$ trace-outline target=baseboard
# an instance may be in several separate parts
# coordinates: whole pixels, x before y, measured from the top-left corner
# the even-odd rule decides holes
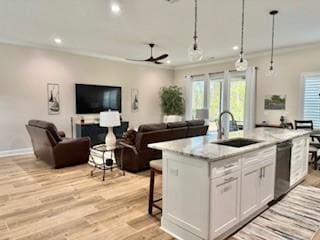
[[[32,154],[33,153],[33,149],[31,148],[20,148],[22,149],[18,149],[8,150],[0,151],[0,158],[5,157],[16,156],[28,154]]]

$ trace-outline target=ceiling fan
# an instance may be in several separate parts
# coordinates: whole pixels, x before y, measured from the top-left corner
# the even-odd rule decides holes
[[[169,56],[168,54],[164,54],[157,57],[153,57],[153,49],[155,45],[154,43],[150,43],[148,44],[150,48],[151,56],[148,58],[144,60],[132,59],[126,59],[132,61],[137,61],[141,62],[145,61],[146,62],[150,62],[156,64],[162,64],[164,63],[159,61],[163,60]]]

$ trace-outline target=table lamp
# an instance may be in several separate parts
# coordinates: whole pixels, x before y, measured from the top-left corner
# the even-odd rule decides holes
[[[106,135],[105,141],[106,147],[107,149],[111,149],[115,148],[116,144],[116,138],[113,131],[113,127],[122,125],[121,124],[120,121],[120,117],[119,112],[115,111],[109,111],[105,112],[101,112],[100,115],[100,126],[103,127],[108,127],[108,131]]]

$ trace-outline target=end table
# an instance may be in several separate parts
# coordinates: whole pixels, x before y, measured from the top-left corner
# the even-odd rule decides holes
[[[94,146],[90,148],[89,164],[95,168],[91,170],[91,176],[93,176],[94,170],[98,168],[98,169],[103,170],[103,177],[102,179],[104,182],[105,178],[105,174],[106,170],[112,171],[114,167],[115,168],[121,168],[123,172],[122,173],[123,177],[125,175],[125,171],[123,165],[123,151],[121,151],[121,156],[120,163],[121,161],[121,166],[117,166],[119,165],[112,159],[115,158],[115,153],[113,152],[117,149],[123,149],[123,146],[119,145],[117,145],[113,148],[109,148],[104,144],[100,144]],[[107,153],[111,154],[109,155],[111,156],[106,156]]]

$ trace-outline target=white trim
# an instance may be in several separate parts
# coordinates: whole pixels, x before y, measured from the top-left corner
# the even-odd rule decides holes
[[[106,54],[102,54],[94,52],[81,50],[77,49],[62,47],[64,46],[57,47],[40,44],[37,44],[28,42],[18,41],[14,41],[2,39],[0,39],[0,44],[5,44],[24,47],[35,48],[60,52],[89,57],[107,60],[120,62],[137,65],[150,67],[153,68],[157,68],[174,70],[174,66],[169,66],[164,64],[162,65],[158,65],[147,63],[130,61],[123,58],[111,56]]]
[[[16,156],[29,154],[33,154],[33,149],[31,148],[23,148],[19,149],[7,150],[0,151],[0,158],[5,157]]]
[[[210,61],[202,62],[194,64],[190,63],[178,65],[174,67],[174,70],[181,70],[193,68],[206,66],[211,65],[224,63],[228,63],[236,60],[238,56],[239,55],[234,55],[236,56],[231,56]],[[283,47],[275,49],[275,56],[279,56],[280,55],[297,51],[311,48],[320,47],[320,42],[317,42],[313,43],[299,45],[296,45],[287,47]],[[267,50],[262,50],[264,51],[260,51],[246,54],[246,58],[249,59],[253,59],[255,58],[269,56],[271,51]]]

